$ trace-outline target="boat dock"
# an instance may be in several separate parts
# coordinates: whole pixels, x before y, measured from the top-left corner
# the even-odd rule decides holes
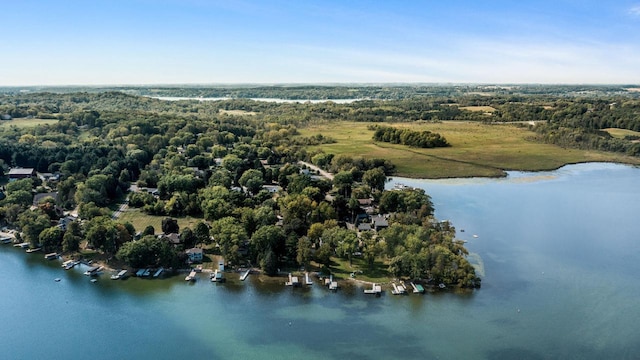
[[[251,269],[248,269],[242,276],[241,274],[240,280],[243,281],[247,278],[250,273]]]
[[[29,247],[29,243],[28,242],[25,242],[21,243],[12,245],[15,247],[19,247],[23,249],[27,249]]]
[[[419,284],[415,284],[412,282],[411,281],[411,285],[413,288],[413,293],[424,293],[425,291],[424,287],[423,286]]]
[[[41,248],[37,247],[39,248],[30,248],[25,251],[28,253],[32,253],[37,252],[41,250]]]
[[[221,282],[219,283],[225,282],[224,273],[218,270],[215,270],[213,274],[212,272],[211,279],[211,281],[214,282]]]
[[[124,269],[122,270],[116,274],[111,276],[112,281],[113,280],[124,279],[125,275],[126,276],[127,271],[128,270]]]
[[[163,269],[162,267],[158,269],[153,275],[154,278],[159,278],[157,277],[161,276],[164,271],[164,267]]]
[[[374,283],[371,289],[365,289],[364,292],[365,294],[369,294],[380,295],[382,291],[381,286]]]
[[[311,280],[308,272],[305,272],[305,284],[307,285],[311,285],[314,283]]]
[[[288,286],[299,286],[300,284],[298,277],[294,276],[293,277],[291,273],[289,273],[288,276],[289,281],[285,282],[285,285]]]
[[[136,272],[136,276],[138,277],[142,277],[145,271],[145,269],[140,269]]]
[[[54,252],[55,253],[49,253],[44,255],[44,258],[48,260],[53,260],[57,258],[58,258],[58,254]]]
[[[0,242],[4,244],[8,244],[12,242],[13,241],[12,238],[4,236],[3,236],[1,237],[0,238]]]
[[[95,266],[88,269],[88,270],[84,272],[84,275],[91,276],[97,275],[99,271],[100,271],[104,268],[101,266]]]
[[[392,294],[397,295],[401,295],[406,294],[406,289],[402,284],[398,285],[395,284],[397,283],[392,283],[393,288],[392,293]]]
[[[324,284],[328,286],[329,290],[336,291],[338,287],[338,285],[337,281],[334,281],[332,276],[331,274],[329,278],[325,278],[324,283]]]
[[[66,260],[68,261],[64,261],[61,266],[63,268],[66,270],[68,270],[74,267],[77,263],[73,260]]]
[[[195,270],[192,270],[189,274],[189,275],[185,277],[185,281],[195,281],[196,277],[196,273],[197,274]]]

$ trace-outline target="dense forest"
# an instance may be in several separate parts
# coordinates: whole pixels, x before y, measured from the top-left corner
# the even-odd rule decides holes
[[[310,146],[334,141],[320,134],[309,137],[300,136],[299,129],[312,124],[344,120],[380,123],[381,140],[421,147],[425,136],[443,146],[447,141],[436,134],[412,134],[394,130],[392,124],[425,121],[460,120],[484,122],[514,122],[531,128],[533,139],[563,146],[640,154],[640,145],[635,137],[615,138],[603,129],[614,128],[640,131],[640,101],[635,93],[616,87],[457,87],[354,87],[357,98],[372,98],[348,103],[280,103],[245,99],[164,101],[136,94],[169,96],[283,97],[345,98],[346,87],[288,87],[227,88],[239,92],[215,95],[224,88],[165,89],[151,94],[151,89],[133,88],[122,91],[88,91],[24,92],[5,90],[0,99],[0,170],[6,175],[10,168],[21,167],[55,175],[55,181],[38,177],[8,182],[0,197],[0,220],[4,225],[21,230],[19,237],[36,247],[73,252],[85,247],[120,259],[133,266],[184,267],[186,249],[198,246],[223,255],[231,265],[253,263],[272,275],[280,268],[318,264],[328,270],[334,258],[352,261],[353,256],[362,257],[371,266],[381,259],[391,275],[467,287],[479,286],[479,279],[468,262],[463,244],[456,240],[452,224],[435,221],[429,195],[416,189],[384,190],[385,179],[394,172],[394,164],[385,159],[352,157],[308,150]],[[111,217],[113,208],[125,200],[144,213],[165,217],[162,229],[136,229],[130,224]],[[83,223],[73,222],[62,229],[57,222],[75,208]],[[300,161],[310,162],[334,174],[331,180],[308,170]],[[191,228],[179,229],[174,219],[189,215],[200,220]],[[179,233],[178,246],[171,245],[157,234]],[[42,121],[37,127],[12,125],[16,120]],[[384,100],[377,92],[398,92]],[[132,184],[143,191],[129,191]]]

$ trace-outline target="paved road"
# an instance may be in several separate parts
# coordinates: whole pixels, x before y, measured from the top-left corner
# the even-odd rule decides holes
[[[309,168],[313,170],[318,172],[321,175],[325,177],[330,180],[333,180],[334,176],[330,173],[325,171],[314,165],[313,164],[302,161],[297,162],[301,165],[305,165]]]

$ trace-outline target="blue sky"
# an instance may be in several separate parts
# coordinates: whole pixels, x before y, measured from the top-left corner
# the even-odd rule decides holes
[[[53,1],[1,0],[0,39],[0,86],[39,85],[293,83],[405,83],[539,83],[640,84],[640,0],[480,1],[476,0],[426,1],[291,0],[287,1],[127,0],[59,0]]]

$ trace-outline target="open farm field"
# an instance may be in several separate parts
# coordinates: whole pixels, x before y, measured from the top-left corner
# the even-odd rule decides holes
[[[143,231],[148,225],[152,225],[157,233],[162,233],[162,220],[167,216],[155,216],[146,214],[139,209],[132,208],[128,208],[119,216],[118,221],[125,222],[130,222],[135,227],[136,231]],[[187,227],[193,229],[195,225],[200,219],[187,216],[188,217],[172,217],[176,219],[181,230]]]
[[[617,162],[639,164],[640,159],[630,157],[619,154],[563,148],[555,145],[543,144],[532,140],[535,134],[526,128],[508,124],[500,124],[490,125],[472,122],[446,121],[438,123],[411,123],[385,124],[398,127],[407,127],[417,131],[426,130],[442,134],[452,146],[446,148],[424,149],[373,141],[373,131],[366,129],[371,123],[337,121],[314,125],[299,129],[301,136],[309,136],[320,134],[333,138],[337,142],[308,147],[309,151],[320,150],[329,153],[372,158],[385,158],[397,166],[397,175],[416,178],[485,177],[504,176],[504,170],[538,171],[554,169],[570,163],[589,162]]]
[[[19,128],[23,128],[34,127],[40,125],[50,124],[54,124],[58,122],[58,120],[50,119],[40,119],[34,118],[30,119],[24,118],[15,118],[11,120],[0,121],[0,127],[6,127],[15,126]]]

